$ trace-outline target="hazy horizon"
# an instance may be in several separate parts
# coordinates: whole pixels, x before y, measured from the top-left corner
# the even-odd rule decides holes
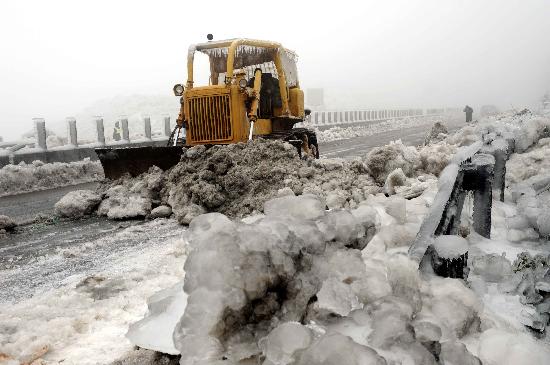
[[[31,117],[44,117],[50,123],[84,111],[99,100],[131,95],[172,95],[172,84],[185,81],[188,44],[206,41],[206,33],[212,33],[216,39],[240,37],[275,40],[296,51],[299,56],[298,67],[302,89],[322,87],[332,108],[435,107],[494,104],[502,108],[517,107],[535,107],[550,86],[550,25],[547,19],[550,0],[495,0],[475,1],[471,0],[373,1],[349,1],[309,3],[286,1],[250,5],[216,1],[189,4],[175,1],[55,1],[5,0],[0,15],[0,31],[3,35],[3,55],[0,59],[0,115],[1,135],[6,140],[15,138],[32,127]]]

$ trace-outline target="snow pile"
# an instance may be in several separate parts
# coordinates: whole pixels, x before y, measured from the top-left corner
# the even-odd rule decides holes
[[[550,138],[543,138],[538,141],[538,143],[529,150],[523,153],[514,153],[507,162],[507,172],[506,179],[507,183],[512,184],[520,183],[534,176],[538,175],[542,172],[550,172]]]
[[[63,186],[95,181],[103,179],[103,170],[100,163],[96,161],[91,161],[87,158],[82,161],[66,163],[46,163],[37,160],[30,164],[22,162],[17,165],[6,165],[0,169],[0,196],[3,196],[32,191],[49,189]]]
[[[372,149],[365,158],[358,157],[352,160],[336,159],[299,159],[295,147],[281,141],[258,139],[251,142],[222,146],[185,148],[180,162],[168,171],[155,170],[134,178],[126,177],[107,183],[100,191],[104,200],[99,207],[98,213],[114,219],[149,217],[152,210],[162,204],[170,208],[180,223],[187,224],[195,217],[206,212],[218,212],[233,217],[240,217],[261,212],[266,201],[277,196],[313,194],[321,198],[329,209],[355,208],[370,195],[384,191],[389,195],[397,194],[407,198],[417,197],[428,187],[428,183],[448,162],[448,154],[455,149],[443,142],[422,147],[420,154],[415,147],[405,145],[399,140],[384,146]]]
[[[366,166],[361,159],[351,160],[336,159],[300,160],[294,147],[284,142],[259,139],[247,144],[242,143],[225,146],[214,146],[208,149],[203,146],[196,146],[185,150],[180,163],[164,173],[155,168],[146,173],[134,178],[128,176],[112,182],[107,181],[100,191],[104,199],[98,210],[98,214],[117,219],[142,216],[148,216],[157,206],[164,205],[171,209],[180,223],[187,224],[195,217],[206,212],[220,212],[227,215],[240,217],[263,211],[263,204],[271,198],[286,195],[314,194],[322,198],[329,208],[354,207],[370,195],[381,191],[381,187],[374,182]]]
[[[341,127],[336,126],[326,130],[320,130],[316,129],[317,138],[318,142],[322,143],[351,138],[369,136],[384,132],[425,125],[433,124],[434,122],[439,123],[441,119],[436,117],[405,117],[407,118],[396,119],[392,119],[380,122],[375,121],[369,124],[358,126]]]
[[[365,162],[375,180],[379,183],[384,183],[390,173],[399,167],[406,176],[412,176],[415,171],[419,168],[421,163],[419,154],[415,147],[404,145],[400,139],[387,145],[371,149],[365,158]]]
[[[481,119],[479,122],[467,126],[445,139],[446,143],[462,146],[469,145],[478,140],[483,140],[487,142],[499,136],[507,137],[513,136],[515,143],[515,151],[519,153],[523,152],[543,138],[550,137],[550,118],[546,116],[539,116],[528,111],[524,112],[508,112],[497,116],[493,116]]]
[[[506,181],[510,195],[510,200],[518,205],[519,216],[514,220],[510,220],[510,224],[518,231],[530,229],[534,229],[537,233],[543,237],[550,238],[550,138],[543,138],[523,153],[516,153],[511,156],[506,166]]]
[[[451,157],[457,152],[457,146],[449,144],[443,141],[443,142],[433,144],[429,144],[419,148],[420,162],[420,168],[427,173],[437,176],[439,176],[441,172],[448,164]]]
[[[436,143],[441,141],[447,137],[448,133],[446,126],[442,123],[438,121],[438,122],[434,123],[431,128],[429,133],[426,137],[423,145],[427,145],[431,143]]]
[[[153,165],[146,174],[142,174],[142,178],[137,179],[133,179],[128,176],[123,177],[111,186],[105,185],[99,189],[102,193],[103,198],[97,210],[98,215],[105,216],[111,219],[120,219],[141,218],[149,216],[153,208],[161,205],[161,192],[165,183],[165,177],[164,172],[159,168]]]

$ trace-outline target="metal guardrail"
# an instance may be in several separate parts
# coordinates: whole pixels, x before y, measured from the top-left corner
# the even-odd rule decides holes
[[[490,238],[491,230],[491,215],[493,192],[497,193],[500,200],[504,200],[506,161],[514,151],[515,143],[513,136],[509,135],[497,136],[484,135],[483,142],[479,141],[469,146],[460,148],[439,177],[439,188],[432,205],[427,215],[424,219],[415,240],[409,249],[409,256],[421,266],[426,257],[430,257],[430,248],[434,242],[436,237],[442,235],[459,235],[461,215],[466,195],[469,191],[473,192],[473,230],[482,236]]]

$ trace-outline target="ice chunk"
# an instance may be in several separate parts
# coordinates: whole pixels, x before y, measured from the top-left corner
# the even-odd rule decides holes
[[[393,196],[387,199],[386,206],[386,212],[397,220],[400,224],[404,224],[406,221],[406,199],[400,196]]]
[[[465,345],[457,341],[446,341],[441,344],[440,360],[441,364],[446,365],[482,365],[481,361],[475,356],[470,353],[467,349]]]
[[[349,337],[336,333],[324,335],[314,342],[309,348],[305,350],[296,365],[310,365],[314,364],[325,365],[362,365],[366,364],[373,365],[386,365],[385,359],[378,354],[375,350],[367,346],[361,345],[355,342]]]
[[[296,360],[295,355],[298,351],[305,349],[310,345],[313,340],[312,332],[306,327],[297,322],[287,322],[278,326],[269,333],[269,335],[260,342],[260,347],[268,360],[275,365],[284,365],[293,363]]]
[[[170,217],[171,213],[172,215],[172,208],[166,205],[162,205],[157,207],[152,210],[150,215],[152,219],[159,218],[165,218]]]
[[[479,313],[482,308],[481,303],[473,291],[465,287],[461,281],[455,279],[445,278],[434,278],[430,284],[433,295],[433,299],[429,302],[433,314],[438,318],[442,327],[444,337],[451,336],[455,336],[461,338],[472,331],[476,331],[480,321],[479,317]]]
[[[339,209],[344,207],[347,201],[348,195],[342,190],[336,190],[338,191],[333,191],[328,193],[326,197],[326,204],[329,209]]]
[[[324,215],[325,211],[324,206],[320,199],[313,195],[306,194],[301,196],[286,196],[273,199],[266,202],[264,206],[264,212],[269,217],[288,217],[313,220],[320,218]]]
[[[387,348],[396,345],[410,344],[414,342],[414,335],[412,327],[409,323],[409,319],[397,310],[384,310],[374,314],[373,330],[369,336],[369,342],[376,347]]]
[[[507,332],[496,329],[489,329],[481,334],[479,344],[479,357],[483,364],[493,365],[545,365],[550,363],[550,352],[546,344],[536,341],[528,335],[520,332]]]
[[[91,214],[95,210],[102,200],[100,195],[90,190],[76,190],[68,193],[55,204],[55,213],[57,216],[71,218],[79,218]]]
[[[404,255],[392,255],[386,262],[388,269],[388,280],[392,288],[393,295],[400,298],[411,306],[416,314],[422,307],[422,303],[420,291],[421,280],[420,277],[418,267],[415,262]]]
[[[130,326],[126,336],[133,344],[145,348],[169,354],[180,354],[173,343],[172,334],[176,325],[184,313],[187,301],[187,295],[183,290],[183,281],[173,286],[157,293],[148,299],[148,313],[146,317]]]
[[[136,193],[131,193],[125,186],[119,185],[109,189],[106,193],[107,198],[100,203],[97,214],[106,216],[110,219],[128,219],[147,216],[150,212],[152,208],[152,203],[150,198],[144,197]]]
[[[449,259],[456,259],[465,254],[468,250],[469,246],[467,241],[463,238],[459,236],[451,235],[441,235],[436,237],[434,241],[433,246],[439,257]]]
[[[321,220],[317,221],[317,225],[321,231],[325,236],[325,241],[330,241],[334,240],[341,242],[345,245],[351,244],[355,240],[364,235],[364,227],[352,214],[344,210],[339,211],[332,211],[327,213]]]
[[[347,316],[352,310],[361,308],[361,306],[356,295],[354,294],[350,285],[344,283],[334,278],[330,278],[323,282],[321,289],[317,294],[318,302],[317,302],[319,309],[324,310],[343,316]]]
[[[513,274],[512,273],[512,266],[510,262],[504,255],[492,254],[487,255],[479,256],[473,258],[473,273],[482,276],[486,281],[491,282],[499,282]]]
[[[388,175],[385,182],[384,187],[384,192],[388,195],[394,195],[396,192],[396,187],[405,185],[407,178],[401,168],[397,168]]]
[[[414,321],[413,326],[414,330],[416,339],[421,342],[440,341],[442,334],[441,328],[436,324],[432,322],[424,320]]]

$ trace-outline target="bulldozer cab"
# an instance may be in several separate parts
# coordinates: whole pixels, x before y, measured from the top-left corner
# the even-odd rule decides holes
[[[226,144],[245,141],[251,136],[265,136],[292,128],[294,124],[304,119],[304,96],[299,84],[296,62],[298,55],[274,42],[245,39],[233,39],[231,40],[215,41],[194,45],[189,48],[187,67],[187,81],[185,85],[175,85],[174,90],[178,89],[182,105],[178,119],[178,124],[186,129],[186,145],[190,146],[200,144]],[[209,85],[196,85],[194,79],[194,69],[195,55],[198,52],[205,54],[209,62]],[[259,90],[254,91],[255,84],[259,84]],[[255,83],[258,76],[261,82]],[[257,105],[253,102],[257,99]]]

